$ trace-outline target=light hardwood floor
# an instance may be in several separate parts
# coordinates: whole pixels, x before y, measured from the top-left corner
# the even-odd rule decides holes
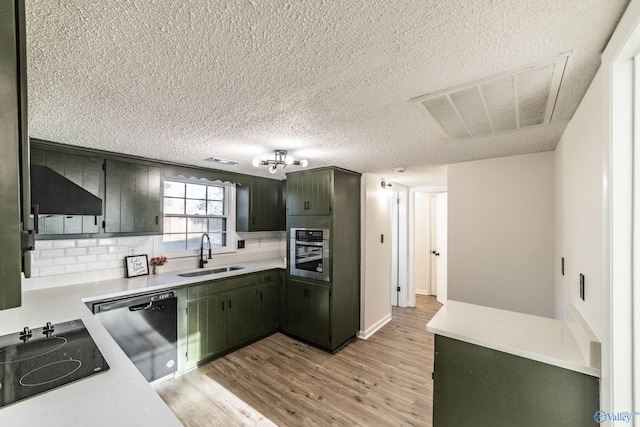
[[[367,340],[356,339],[336,354],[332,355],[278,333],[179,377],[154,385],[156,390],[185,426],[254,425],[296,426],[303,425],[398,426],[432,426],[432,404],[433,335],[425,331],[425,325],[441,306],[434,297],[417,295],[417,308],[393,308],[392,320]]]

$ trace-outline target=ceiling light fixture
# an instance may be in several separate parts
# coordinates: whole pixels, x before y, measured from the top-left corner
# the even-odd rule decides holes
[[[275,159],[263,160],[257,159],[257,158],[252,161],[253,166],[258,167],[262,165],[265,166],[269,166],[269,172],[273,174],[277,172],[278,165],[283,165],[283,169],[288,165],[293,165],[305,167],[308,166],[308,161],[304,159],[299,161],[295,160],[291,157],[287,155],[289,153],[285,150],[277,149],[274,152]]]

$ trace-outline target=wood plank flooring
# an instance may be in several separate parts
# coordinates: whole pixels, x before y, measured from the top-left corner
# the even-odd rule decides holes
[[[251,425],[308,426],[340,425],[361,426],[432,426],[432,405],[433,335],[425,331],[425,326],[441,306],[434,297],[417,295],[417,308],[393,308],[393,320],[367,340],[356,339],[336,354],[332,355],[278,333],[179,377],[154,385],[156,390],[185,426]]]

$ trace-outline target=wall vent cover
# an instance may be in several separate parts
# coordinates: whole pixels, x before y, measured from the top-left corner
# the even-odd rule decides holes
[[[426,115],[442,134],[451,139],[476,138],[535,126],[546,125],[550,123],[569,53],[565,53],[555,58],[534,64],[506,73],[439,92],[422,96],[412,99],[416,106]]]

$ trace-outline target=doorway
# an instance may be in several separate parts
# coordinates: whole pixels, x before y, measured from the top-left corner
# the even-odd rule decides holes
[[[411,253],[410,258],[413,262],[411,273],[411,293],[413,294],[437,296],[438,301],[442,303],[446,302],[447,288],[447,193],[443,191],[432,192],[426,191],[414,191],[412,199],[411,240]]]

